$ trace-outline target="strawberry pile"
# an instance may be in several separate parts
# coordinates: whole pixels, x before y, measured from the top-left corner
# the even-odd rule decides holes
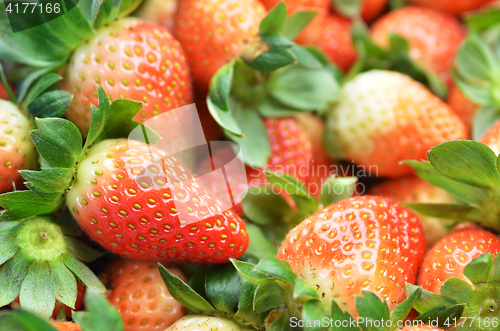
[[[500,328],[500,2],[488,0],[96,0],[65,1],[62,12],[31,12],[30,20],[13,12],[15,0],[0,3],[0,331],[253,331],[332,330],[355,331],[492,331]]]

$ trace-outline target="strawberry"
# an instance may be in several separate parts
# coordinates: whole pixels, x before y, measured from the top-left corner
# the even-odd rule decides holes
[[[494,125],[490,127],[486,133],[481,137],[480,142],[486,145],[494,151],[496,155],[500,154],[500,121],[499,121],[494,124]]]
[[[371,29],[371,34],[375,43],[385,48],[389,47],[389,38],[392,33],[398,34],[407,40],[410,45],[409,54],[411,58],[419,63],[425,68],[437,74],[442,81],[451,86],[452,81],[450,70],[461,43],[466,35],[466,31],[457,19],[445,13],[422,7],[409,6],[394,10],[377,20],[373,25]]]
[[[326,0],[284,0],[285,3],[290,14],[300,10],[314,10],[318,11],[318,14],[321,15],[326,14],[332,1]],[[281,0],[261,0],[267,10],[270,10],[278,4]]]
[[[344,17],[334,14],[319,16],[301,33],[297,39],[298,44],[315,46],[325,52],[329,59],[345,72],[350,68],[357,58],[357,53],[351,39],[351,30],[352,22]]]
[[[412,172],[410,168],[398,163],[404,160],[416,160],[425,158],[427,150],[437,144],[450,140],[463,139],[467,137],[465,126],[449,106],[431,93],[422,85],[405,75],[388,71],[373,70],[359,75],[344,85],[340,101],[333,107],[327,122],[327,129],[332,131],[343,151],[345,158],[363,167],[375,175],[382,176],[396,177],[408,174]]]
[[[475,114],[476,114],[480,107],[479,105],[469,100],[454,84],[450,87],[448,96],[446,101],[460,118],[463,122],[468,130],[471,131]]]
[[[295,274],[299,275],[315,288],[323,302],[329,306],[332,300],[352,315],[356,315],[354,295],[360,295],[362,291],[371,291],[387,302],[391,310],[404,299],[405,284],[415,282],[418,269],[425,253],[426,242],[422,227],[415,214],[392,199],[373,196],[361,196],[363,197],[348,198],[326,207],[305,220],[290,232],[281,246],[276,257],[287,261]]]
[[[368,194],[388,197],[402,203],[449,203],[454,201],[451,195],[446,191],[438,187],[433,185],[426,181],[417,177],[402,177],[388,180],[369,189]],[[432,247],[437,241],[445,236],[449,231],[450,224],[447,224],[440,219],[422,215],[418,215],[426,236],[428,247]]]
[[[409,0],[408,3],[415,5],[432,8],[438,10],[454,15],[459,15],[465,12],[481,8],[485,4],[492,1],[484,0],[463,0],[459,1],[447,0]]]
[[[217,317],[210,317],[198,315],[189,315],[180,319],[164,331],[213,331],[217,330],[224,331],[244,331],[240,326],[228,319]]]
[[[31,169],[35,167],[36,163],[36,152],[34,146],[29,138],[29,132],[32,128],[32,125],[19,109],[10,101],[0,100],[0,193],[10,191],[15,187],[19,187],[22,183],[21,177],[18,171],[22,169]]]
[[[52,325],[58,329],[60,331],[82,331],[82,329],[76,324],[72,322],[52,322]]]
[[[368,22],[372,21],[380,15],[384,10],[387,5],[388,0],[363,0],[362,5],[361,15],[364,20]]]
[[[257,0],[185,0],[179,2],[179,7],[176,15],[174,32],[185,51],[194,81],[200,89],[204,91],[208,90],[209,81],[219,68],[232,60],[235,56],[239,55],[248,41],[257,36],[260,21],[265,15],[264,6]]]
[[[242,254],[248,244],[244,223],[232,210],[224,211],[220,202],[215,199],[212,194],[199,185],[188,169],[184,168],[176,159],[168,157],[163,151],[153,148],[151,153],[149,146],[140,142],[121,140],[106,140],[92,147],[86,158],[80,162],[76,170],[79,174],[66,198],[66,202],[76,220],[85,231],[104,248],[128,258],[146,260],[161,260],[165,259],[181,261],[219,263]],[[150,160],[152,155],[156,158],[165,158],[164,164]],[[113,215],[111,221],[108,215]]]
[[[104,86],[108,95],[111,99],[132,99],[142,102],[144,106],[141,112],[136,115],[136,120],[142,122],[155,116],[181,106],[192,103],[192,96],[190,76],[184,52],[179,44],[165,28],[137,19],[129,18],[116,21],[101,29],[88,41],[74,51],[65,73],[63,88],[73,94],[75,99],[66,113],[66,117],[78,126],[82,133],[86,134],[90,125],[90,104],[97,104],[98,100],[95,92],[98,84]]]
[[[9,96],[7,92],[7,91],[4,86],[0,84],[0,99],[9,100]]]
[[[440,289],[442,285],[447,279],[454,278],[468,280],[463,274],[464,269],[469,262],[483,254],[491,254],[496,255],[500,250],[500,239],[492,233],[481,229],[473,229],[452,233],[440,240],[427,254],[422,264],[417,283],[425,289],[435,293],[440,293]]]
[[[135,15],[140,18],[151,23],[161,26],[172,32],[174,28],[174,24],[175,16],[177,10],[178,4],[178,0],[149,0],[142,3]]]
[[[115,260],[109,264],[100,276],[110,289],[108,293],[108,299],[113,306],[118,310],[124,322],[124,331],[143,330],[163,330],[177,320],[185,315],[185,308],[170,295],[160,275],[157,265],[144,262],[120,260]],[[182,279],[185,278],[179,269],[172,267],[168,270]]]

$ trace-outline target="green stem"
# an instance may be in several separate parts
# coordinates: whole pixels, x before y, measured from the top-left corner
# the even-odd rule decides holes
[[[16,105],[18,104],[17,100],[12,91],[7,81],[7,79],[4,72],[3,67],[0,62],[0,77],[1,81],[5,88],[9,96],[11,102]]]

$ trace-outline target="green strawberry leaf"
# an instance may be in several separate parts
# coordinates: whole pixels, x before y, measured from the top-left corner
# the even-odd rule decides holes
[[[431,324],[436,327],[443,328],[450,326],[450,321],[458,321],[462,315],[464,308],[464,304],[456,304],[458,305],[446,306],[442,306],[428,311],[424,313],[415,319],[415,321],[421,321],[425,324]]]
[[[54,289],[48,266],[45,262],[41,262],[33,261],[29,266],[26,276],[22,283],[19,297],[20,303],[23,308],[34,312],[48,319],[51,316],[55,306],[55,300]]]
[[[405,206],[420,214],[433,217],[442,218],[450,220],[462,221],[468,221],[475,222],[481,220],[482,216],[482,212],[478,208],[470,206],[456,204],[434,203],[431,204],[427,203],[401,203]]]
[[[241,276],[243,278],[255,285],[263,285],[268,283],[273,282],[273,279],[269,278],[266,274],[257,270],[255,265],[251,263],[247,262],[240,261],[235,259],[231,259],[231,262]]]
[[[285,3],[282,1],[270,10],[266,16],[261,22],[259,28],[259,34],[263,35],[269,33],[280,33],[284,26],[287,19],[288,12]]]
[[[483,254],[469,263],[464,269],[463,273],[473,284],[480,283],[484,283],[488,281],[488,277],[492,268],[494,257],[490,254]]]
[[[276,257],[268,257],[261,260],[257,265],[255,269],[266,274],[270,276],[279,278],[284,280],[293,284],[297,276],[293,272],[290,266],[287,261],[277,259]]]
[[[269,240],[265,235],[261,227],[252,223],[247,223],[247,233],[250,239],[249,245],[245,253],[254,256],[260,260],[266,257],[276,255],[277,251],[277,247],[271,244]],[[0,260],[1,258],[1,252],[0,254]]]
[[[10,259],[16,254],[19,249],[19,247],[12,245],[12,241],[16,239],[16,230],[20,225],[20,223],[14,221],[8,222],[4,221],[0,223],[0,265],[4,264],[4,263]]]
[[[492,188],[500,185],[500,175],[496,167],[496,155],[490,148],[478,142],[472,141],[450,141],[438,145],[432,148],[428,153],[429,160],[436,169],[444,175],[457,181],[475,186],[486,188]]]
[[[32,140],[40,154],[52,165],[56,167],[67,168],[74,168],[82,149],[82,138],[78,129],[74,124],[69,121],[58,118],[47,118],[45,119],[37,119],[36,122],[38,129],[31,131]]]
[[[472,135],[474,140],[480,140],[485,133],[498,121],[500,120],[500,106],[496,105],[485,105],[480,108],[475,115],[472,130]]]
[[[466,38],[462,44],[455,60],[459,70],[460,74],[466,78],[487,81],[494,78],[494,74],[500,69],[494,55],[485,41],[480,38],[477,34],[472,33]]]
[[[376,294],[366,291],[362,291],[363,296],[356,296],[356,305],[357,311],[360,316],[364,318],[363,322],[359,324],[361,324],[362,329],[370,330],[371,329],[367,326],[371,324],[368,321],[376,322],[374,321],[390,320],[390,314],[389,309],[386,302],[381,300]]]
[[[217,268],[210,268],[207,274],[205,286],[206,294],[210,302],[217,311],[224,312],[228,314],[234,314],[238,305],[240,281],[240,277],[236,269],[230,264],[218,266]]]
[[[241,55],[241,59],[252,68],[258,71],[265,72],[270,72],[288,65],[295,63],[295,57],[287,50],[293,46],[293,42],[286,38],[276,33],[268,33],[260,35],[260,40],[252,42],[246,46]]]
[[[294,223],[296,219],[296,213],[285,199],[281,195],[265,185],[253,186],[249,187],[247,196],[242,200],[242,206],[246,217],[256,224],[261,225],[268,225],[276,223]]]
[[[29,182],[28,186],[32,185],[43,191],[48,193],[52,193],[61,192],[68,188],[71,181],[74,173],[74,169],[68,168],[43,168],[39,171],[25,170],[21,170],[20,173],[23,177],[25,179]]]
[[[119,313],[107,300],[107,299],[97,292],[93,290],[87,290],[85,296],[84,301],[86,312],[81,311],[73,313],[73,320],[81,327],[83,331],[123,331],[124,329],[123,321]]]
[[[264,174],[271,186],[275,187],[281,191],[285,191],[287,193],[291,195],[295,195],[300,196],[304,198],[309,198],[310,196],[306,189],[304,184],[297,179],[291,176],[285,174],[279,173],[266,169],[264,172]]]
[[[197,293],[188,285],[180,279],[169,272],[163,265],[159,264],[159,270],[162,277],[168,289],[170,294],[178,301],[189,309],[195,312],[202,313],[216,313],[215,308],[207,301]]]
[[[64,91],[57,90],[55,91],[47,92],[38,98],[29,103],[27,109],[27,113],[31,116],[40,118],[53,117],[59,117],[63,116],[73,99],[73,95],[68,92]]]
[[[340,86],[328,69],[312,69],[297,65],[283,68],[273,73],[269,82],[271,96],[281,103],[289,107],[299,110],[308,111],[315,110],[326,107],[329,104],[337,101],[340,95]]]
[[[396,8],[401,8],[407,5],[407,1],[405,0],[389,0],[389,6],[391,10],[398,9]]]
[[[266,329],[266,331],[292,331],[293,325],[293,320],[288,310],[285,310],[280,314],[278,318],[273,321]],[[297,321],[296,317],[293,318],[295,318],[295,322]]]
[[[259,112],[262,116],[267,118],[270,117],[280,117],[295,116],[301,113],[302,111],[289,107],[281,103],[269,96],[262,99],[257,106]]]
[[[358,324],[354,323],[351,323],[356,320],[346,311],[344,312],[338,305],[336,301],[332,301],[331,308],[331,317],[333,321],[338,321],[337,324],[341,327],[339,327],[334,330],[343,331],[361,331],[360,328],[356,326]]]
[[[60,192],[56,193],[48,193],[40,191],[35,191],[35,188],[29,191],[16,191],[10,192],[0,195],[0,206],[6,209],[0,215],[0,221],[9,221],[18,220],[38,215],[49,214],[58,210],[63,205],[64,201]]]
[[[420,299],[414,302],[413,306],[418,312],[423,313],[439,308],[443,306],[449,306],[450,302],[445,299],[440,295],[430,291],[423,289],[419,286],[414,285],[410,283],[406,283],[406,293],[407,297],[412,296],[416,292],[420,290],[421,292]],[[456,304],[456,302],[452,302],[452,304]]]
[[[21,291],[21,287],[23,282],[28,274],[28,270],[29,262],[27,258],[21,255],[16,255],[4,264],[0,270],[0,288],[2,288],[2,291],[0,291],[0,308],[10,303],[16,299],[19,295]]]
[[[27,93],[24,99],[18,101],[27,106],[38,97],[46,90],[57,82],[63,79],[61,76],[54,73],[47,73],[37,80],[36,82]]]
[[[33,313],[23,310],[17,307],[14,311],[10,311],[4,315],[0,315],[0,331],[59,331],[44,319],[37,315]],[[65,311],[62,308],[61,311]]]
[[[141,4],[142,0],[94,0],[92,4],[90,17],[88,17],[93,24],[94,28],[97,29],[103,25],[119,18],[128,16],[132,12]]]
[[[234,135],[229,132],[225,132],[229,139],[237,143],[240,147],[244,162],[252,167],[261,168],[265,167],[271,154],[271,149],[267,133],[266,128],[259,114],[256,110],[241,103],[238,103],[233,112],[234,117],[243,135],[243,136]]]
[[[441,294],[444,299],[448,301],[456,302],[460,304],[465,304],[469,302],[473,298],[475,294],[474,287],[467,282],[461,279],[454,278],[450,278],[443,283],[440,289]]]
[[[255,311],[259,313],[263,313],[278,307],[286,303],[285,296],[281,287],[277,283],[272,282],[262,285],[258,286],[255,292],[254,307]]]
[[[260,326],[264,325],[265,315],[258,312],[254,310],[255,302],[255,297],[257,286],[251,283],[245,279],[241,278],[240,288],[240,292],[238,304],[238,309],[235,318],[242,320],[247,321],[255,325],[259,325]]]
[[[33,83],[38,80],[45,75],[51,72],[56,70],[62,66],[67,62],[67,58],[62,59],[62,60],[43,67],[39,69],[34,70],[24,77],[18,85],[17,88],[17,95],[19,100],[24,100],[23,104],[26,105],[28,104],[25,99],[28,92],[35,88],[32,88]]]
[[[315,331],[328,330],[324,323],[324,317],[329,317],[330,313],[326,306],[325,306],[321,300],[317,299],[315,300],[310,300],[305,303],[302,312],[302,319],[305,325],[304,330],[307,331]],[[328,323],[325,324],[328,326]]]
[[[55,299],[61,302],[65,305],[71,308],[75,309],[75,304],[77,297],[77,284],[76,280],[74,276],[68,268],[60,261],[49,261],[50,271],[50,275],[52,282],[54,290],[54,295]]]
[[[233,135],[237,136],[241,136],[243,135],[242,131],[238,125],[234,116],[231,112],[223,110],[215,104],[210,97],[207,97],[207,106],[211,115],[217,123],[224,129]]]
[[[417,289],[393,310],[390,316],[391,317],[391,321],[395,324],[399,321],[401,321],[405,319],[409,314],[417,301],[420,300],[422,293],[422,288],[418,287]]]
[[[361,10],[362,1],[360,0],[332,0],[332,3],[337,12],[338,12],[344,16],[352,18],[360,16]]]
[[[303,302],[313,299],[319,299],[319,296],[316,290],[305,280],[303,278],[297,277],[294,282],[294,288],[293,297],[294,299],[298,299]]]
[[[473,29],[479,31],[483,31],[488,29],[492,27],[498,26],[498,22],[500,21],[500,9],[496,8],[487,8],[480,11],[466,13],[464,20],[468,28]]]
[[[290,49],[291,54],[293,55],[297,62],[299,64],[306,68],[315,69],[319,69],[323,66],[322,65],[319,61],[314,54],[312,54],[307,48],[294,44]]]
[[[320,201],[323,206],[328,206],[342,200],[353,196],[355,190],[355,186],[358,180],[358,177],[329,177],[323,184],[321,188],[321,192]]]
[[[104,255],[104,253],[94,249],[89,246],[82,241],[78,239],[70,236],[75,236],[74,230],[69,233],[64,235],[67,235],[65,239],[68,250],[78,259],[84,262],[92,262]]]
[[[231,61],[231,62],[221,67],[217,72],[212,78],[210,82],[209,97],[214,105],[215,104],[221,111],[229,112],[229,94],[230,94],[234,71],[235,61]],[[221,123],[220,125],[224,127]]]
[[[417,172],[418,176],[432,184],[444,189],[457,197],[474,205],[478,205],[489,196],[489,191],[486,189],[462,183],[449,178],[442,174],[434,168],[432,164],[427,161],[405,161],[404,163],[412,167]]]
[[[464,95],[468,99],[477,104],[482,105],[486,105],[490,106],[494,105],[494,101],[493,101],[490,88],[488,83],[480,85],[475,85],[476,81],[464,79],[456,68],[452,68],[451,72],[455,84]]]
[[[106,289],[99,279],[95,275],[88,267],[71,254],[66,253],[62,255],[62,260],[68,269],[73,273],[80,283],[84,284],[87,288],[96,291],[100,293],[105,293]]]
[[[489,273],[487,281],[491,283],[496,282],[498,282],[500,279],[500,256],[498,255],[497,255],[494,260]]]
[[[297,11],[292,14],[285,23],[282,29],[282,35],[290,40],[294,40],[307,25],[314,19],[317,14],[317,11],[311,10],[304,10],[302,11]]]

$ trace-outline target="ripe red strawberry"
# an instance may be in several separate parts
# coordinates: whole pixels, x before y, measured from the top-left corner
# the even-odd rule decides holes
[[[212,317],[197,315],[189,315],[180,319],[164,331],[217,331],[215,330],[224,331],[245,331],[232,321],[228,319],[217,317]]]
[[[418,269],[425,253],[426,242],[422,227],[415,214],[392,199],[373,196],[363,196],[345,199],[325,208],[305,220],[290,232],[281,246],[276,257],[288,261],[293,271],[311,284],[315,288],[325,304],[329,305],[332,299],[342,308],[357,317],[354,295],[361,295],[361,291],[371,291],[387,302],[391,310],[405,298],[405,284],[415,282]]]
[[[446,102],[451,106],[454,111],[460,118],[470,133],[472,126],[475,114],[479,110],[480,106],[471,101],[465,97],[459,89],[454,84],[450,87],[448,96]]]
[[[369,195],[374,195],[385,196],[395,200],[401,203],[453,203],[454,199],[448,192],[418,177],[402,177],[388,180],[371,188],[368,192]],[[441,219],[431,217],[422,215],[418,215],[426,236],[428,247],[432,247],[437,241],[445,236],[450,230],[450,224],[447,224]]]
[[[451,85],[452,82],[450,70],[461,43],[466,35],[466,30],[456,18],[441,12],[426,8],[409,6],[394,10],[385,15],[375,22],[371,29],[373,41],[383,47],[388,47],[390,34],[394,33],[398,34],[408,40],[410,44],[410,57],[421,64],[427,69],[437,74],[446,84]]]
[[[374,70],[363,73],[344,85],[340,100],[334,107],[329,115],[327,123],[327,130],[332,130],[336,136],[346,158],[363,167],[374,175],[394,177],[402,176],[413,172],[411,168],[400,164],[401,161],[425,159],[427,151],[437,144],[451,140],[465,139],[467,135],[465,126],[458,117],[448,105],[428,91],[424,86],[405,75],[395,72]]]
[[[257,0],[182,0],[179,4],[175,22],[175,35],[185,50],[194,81],[202,91],[208,90],[210,80],[220,67],[227,63],[240,53],[247,42],[257,36],[260,22],[265,14],[264,6]]]
[[[350,68],[357,58],[357,54],[351,39],[351,30],[352,22],[341,16],[333,14],[317,17],[297,38],[298,44],[312,45],[317,47],[327,54],[330,59],[334,63],[345,72]]]
[[[328,13],[329,7],[332,1],[326,0],[284,0],[286,5],[289,13],[293,13],[299,10],[314,10],[318,11],[318,15],[323,15]],[[261,0],[267,10],[270,10],[278,4],[281,0]]]
[[[35,167],[36,163],[36,153],[35,148],[29,137],[29,131],[33,128],[31,123],[27,119],[14,104],[9,101],[0,100],[0,193],[11,191],[15,185],[18,187],[22,184],[22,179],[18,171],[22,169],[31,169]]]
[[[97,85],[103,86],[106,92],[111,99],[125,98],[139,101],[145,105],[135,118],[138,122],[142,122],[157,115],[179,107],[192,102],[191,82],[187,63],[181,46],[165,28],[138,19],[129,18],[116,21],[101,29],[88,41],[75,50],[65,74],[63,88],[75,95],[74,99],[65,116],[78,126],[82,133],[86,134],[89,128],[91,115],[90,104],[97,105]]]
[[[442,11],[451,14],[455,15],[459,15],[465,12],[472,10],[478,9],[485,4],[492,1],[484,0],[463,0],[459,1],[447,0],[409,0],[408,3],[415,5],[427,7]]]
[[[139,142],[124,139],[114,140],[104,140],[92,147],[85,159],[79,162],[76,171],[78,175],[66,198],[66,203],[78,223],[90,237],[107,249],[128,258],[142,260],[171,260],[204,263],[217,263],[226,262],[231,257],[238,257],[245,251],[249,241],[245,231],[245,223],[231,210],[224,210],[220,201],[216,200],[211,193],[201,186],[188,170],[174,158],[167,155],[162,151]]]
[[[418,285],[429,291],[436,293],[440,293],[441,284],[450,278],[457,278],[470,282],[463,274],[464,268],[474,259],[478,257],[482,254],[492,254],[495,256],[500,250],[500,239],[492,233],[484,230],[476,229],[471,230],[465,230],[453,233],[440,240],[427,254],[422,264],[418,279]]]
[[[53,326],[54,326],[60,331],[82,331],[80,327],[76,324],[72,322],[51,322]]]
[[[9,96],[4,86],[0,84],[0,99],[9,100]]]
[[[380,15],[384,10],[387,5],[387,0],[363,0],[361,16],[365,21],[370,22],[372,21]]]
[[[174,28],[174,20],[178,5],[178,0],[149,0],[142,3],[135,15],[140,18],[151,23],[161,26],[172,32]]]
[[[157,265],[145,262],[117,260],[110,263],[103,272],[100,277],[110,290],[108,293],[108,299],[113,306],[117,309],[121,316],[124,323],[124,331],[130,331],[141,330],[146,331],[163,330],[177,320],[185,315],[185,308],[170,295],[159,273]],[[171,273],[185,281],[184,277],[180,270],[174,267],[168,268]]]
[[[490,148],[498,155],[500,154],[500,121],[496,123],[490,128],[489,128],[487,132],[481,137],[480,142],[486,145]]]

